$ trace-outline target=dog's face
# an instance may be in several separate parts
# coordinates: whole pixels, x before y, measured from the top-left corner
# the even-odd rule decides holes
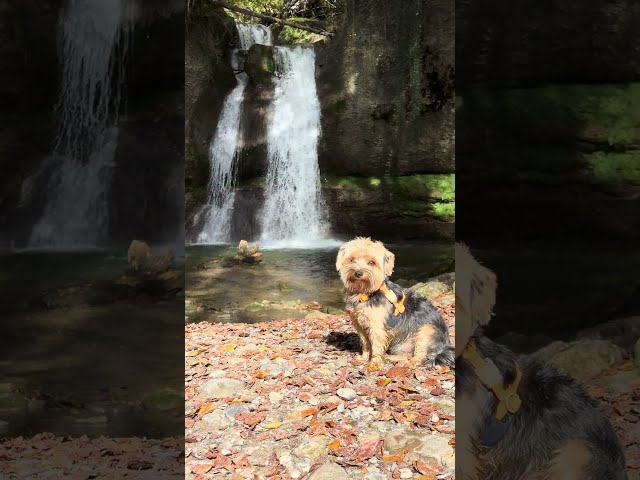
[[[341,280],[350,293],[372,293],[379,290],[386,277],[390,276],[393,271],[395,258],[394,254],[388,251],[381,242],[374,242],[370,238],[358,237],[340,246],[336,262],[336,268],[340,273]]]
[[[455,249],[456,281],[455,304],[456,310],[456,358],[462,354],[470,338],[478,327],[488,324],[491,319],[492,309],[495,303],[497,282],[495,274],[490,270],[483,266],[474,259],[466,245],[457,243]]]

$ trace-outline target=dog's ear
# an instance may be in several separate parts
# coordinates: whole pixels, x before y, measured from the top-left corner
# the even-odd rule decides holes
[[[336,261],[336,271],[340,271],[343,262],[345,257],[347,248],[347,244],[343,244],[339,249]]]
[[[383,270],[386,277],[390,277],[393,272],[395,261],[395,255],[384,247],[383,266]]]

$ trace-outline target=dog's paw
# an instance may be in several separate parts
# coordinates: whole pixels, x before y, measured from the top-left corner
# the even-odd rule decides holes
[[[382,368],[384,363],[382,358],[378,357],[377,357],[373,359],[372,359],[368,366],[369,370],[373,371],[377,371],[381,369]]]

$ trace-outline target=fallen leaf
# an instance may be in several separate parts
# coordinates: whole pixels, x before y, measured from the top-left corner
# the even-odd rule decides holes
[[[197,348],[199,349],[192,350],[185,353],[186,356],[189,357],[194,357],[207,350],[205,349]]]
[[[443,388],[438,386],[431,390],[430,393],[433,396],[437,396],[442,395],[445,391]]]
[[[409,372],[409,369],[405,367],[395,366],[394,366],[387,371],[386,375],[391,378],[406,378]]]
[[[309,416],[315,415],[318,413],[318,409],[313,407],[302,411],[301,414],[301,418],[305,418]]]
[[[392,381],[391,378],[380,378],[382,379],[378,379],[377,384],[380,386],[385,386],[389,384]]]
[[[275,429],[280,427],[283,423],[284,422],[276,421],[272,421],[274,422],[270,422],[261,424],[261,427],[267,429]]]
[[[204,415],[213,411],[216,409],[216,406],[212,404],[203,404],[198,411],[197,416],[200,417],[204,416]]]
[[[363,443],[357,453],[356,458],[359,462],[366,460],[375,456],[379,453],[383,443],[383,440],[379,438],[376,438]]]
[[[197,474],[204,474],[208,472],[213,468],[213,464],[197,464],[199,465],[195,465],[191,466],[191,472]]]
[[[226,345],[221,349],[225,352],[230,352],[234,350],[238,346],[234,344],[228,344],[230,345]]]
[[[408,449],[404,449],[399,452],[395,454],[386,455],[381,458],[385,462],[399,462],[403,461],[408,451]]]
[[[336,451],[340,448],[341,444],[340,443],[337,439],[328,444],[328,449],[332,451]]]

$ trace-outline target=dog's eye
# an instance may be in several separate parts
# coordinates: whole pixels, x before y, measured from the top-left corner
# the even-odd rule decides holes
[[[351,258],[350,262],[353,263],[355,262],[355,258]]]
[[[376,262],[375,261],[372,261],[368,262],[368,265],[373,266],[377,265],[376,264]]]

